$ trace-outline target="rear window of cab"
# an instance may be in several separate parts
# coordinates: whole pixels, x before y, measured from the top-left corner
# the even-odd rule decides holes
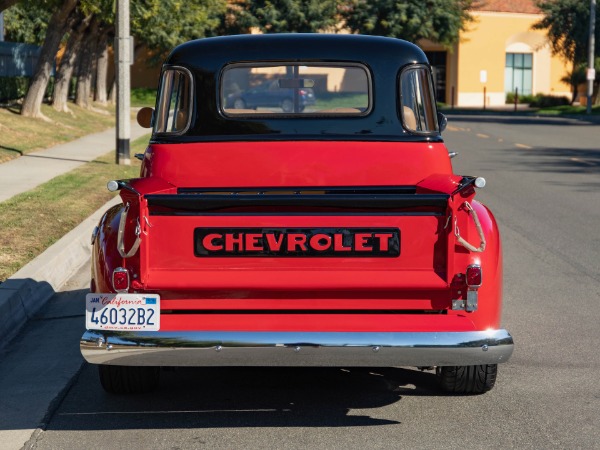
[[[372,86],[370,74],[366,67],[360,64],[319,64],[301,63],[259,64],[245,63],[243,64],[231,64],[224,69],[220,78],[220,93],[221,111],[226,116],[235,117],[255,115],[272,116],[340,115],[363,116],[370,112],[372,105]]]
[[[373,107],[373,87],[369,70],[360,63],[327,64],[287,63],[274,64],[252,63],[226,65],[219,78],[219,96],[221,113],[227,117],[280,117],[284,118],[305,117],[357,117],[369,115]],[[413,134],[435,134],[439,130],[431,72],[426,65],[416,64],[403,68],[399,73],[397,89],[398,112],[405,130]],[[153,122],[154,133],[178,135],[185,133],[190,126],[193,106],[193,77],[187,68],[167,65],[163,70]]]

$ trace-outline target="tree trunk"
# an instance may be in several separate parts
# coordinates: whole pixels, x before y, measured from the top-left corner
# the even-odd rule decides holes
[[[48,30],[40,54],[35,71],[21,109],[21,114],[28,117],[44,117],[41,113],[41,106],[54,63],[55,57],[61,40],[70,25],[68,19],[77,4],[77,0],[64,0],[63,3],[52,16],[48,26]]]
[[[67,43],[65,52],[62,58],[60,66],[56,76],[54,92],[53,105],[54,109],[60,112],[70,112],[68,105],[68,97],[71,77],[78,57],[80,53],[81,46],[85,31],[90,23],[92,16],[88,16],[82,20],[76,28],[72,30]]]
[[[9,8],[21,0],[0,0],[0,12],[5,10]]]
[[[84,43],[84,47],[86,51],[82,53],[80,59],[77,83],[77,89],[75,103],[82,108],[90,109],[92,105],[90,101],[91,93],[91,87],[93,72],[93,58],[95,53],[94,48],[97,41],[98,23],[96,19],[94,19],[89,27]]]
[[[116,77],[113,77],[113,81],[111,84],[111,88],[109,94],[109,100],[110,104],[115,105],[116,103],[116,93],[117,89],[116,84]]]
[[[105,106],[108,102],[107,91],[107,82],[108,60],[108,42],[109,30],[107,30],[101,34],[98,43],[98,51],[96,81],[96,87],[95,91],[96,95],[96,101],[100,104]]]

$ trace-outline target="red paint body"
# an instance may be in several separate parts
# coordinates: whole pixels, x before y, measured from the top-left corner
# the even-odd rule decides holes
[[[142,230],[140,249],[133,258],[124,259],[117,253],[116,234],[123,206],[113,207],[102,220],[94,249],[92,292],[113,292],[111,277],[114,267],[127,267],[137,291],[157,293],[161,296],[161,330],[228,331],[471,331],[499,328],[502,288],[502,258],[498,228],[490,210],[473,199],[475,193],[472,186],[452,196],[463,177],[453,174],[447,150],[442,143],[342,141],[271,141],[267,142],[212,142],[150,145],[146,152],[140,178],[130,183],[141,195],[141,201],[130,191],[120,191],[124,201],[131,204],[125,236],[125,249],[131,248],[136,221],[139,216]],[[445,215],[393,215],[375,214],[347,215],[335,208],[289,209],[295,214],[271,214],[273,209],[265,208],[262,214],[247,214],[243,207],[227,211],[228,215],[153,215],[144,196],[151,194],[176,194],[178,188],[268,188],[274,190],[320,186],[416,186],[417,193],[451,194]],[[193,235],[196,227],[211,228],[316,229],[357,228],[396,228],[400,230],[400,257],[371,257],[367,251],[363,257],[239,257],[233,256],[202,258],[194,254]],[[452,311],[452,299],[466,299],[465,270],[471,264],[481,264],[483,275],[477,312]],[[472,253],[457,243],[454,234],[455,220],[463,238],[475,243],[479,239],[474,224],[462,203],[469,201],[478,214],[487,242],[484,253]],[[257,237],[250,237],[244,243],[251,251],[256,251]],[[344,243],[331,243],[342,254]],[[298,246],[307,243],[301,236],[295,236]]]

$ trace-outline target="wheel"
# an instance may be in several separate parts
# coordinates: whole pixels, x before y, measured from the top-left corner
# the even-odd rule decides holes
[[[436,371],[438,379],[443,390],[447,392],[458,394],[482,394],[492,389],[495,383],[497,375],[497,364],[492,365],[456,366],[438,367]]]
[[[236,98],[233,105],[234,107],[234,109],[244,109],[246,108],[246,104],[244,100],[241,98]]]
[[[293,112],[294,106],[293,101],[290,99],[284,99],[281,104],[281,109],[282,107],[283,112],[288,113]]]
[[[155,367],[98,365],[99,375],[101,384],[105,391],[114,394],[135,394],[151,392],[157,388],[159,383],[160,367]]]

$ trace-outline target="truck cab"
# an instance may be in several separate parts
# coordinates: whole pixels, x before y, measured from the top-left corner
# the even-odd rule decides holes
[[[481,394],[494,387],[498,364],[508,360],[513,350],[513,337],[501,327],[502,283],[502,254],[498,226],[490,210],[475,199],[476,190],[486,185],[482,177],[455,174],[441,134],[447,120],[437,112],[431,70],[425,55],[416,45],[398,39],[359,35],[287,34],[218,37],[192,41],[176,47],[163,64],[155,108],[141,109],[137,119],[153,133],[144,155],[139,179],[109,181],[109,190],[119,190],[123,202],[105,212],[93,236],[91,292],[86,296],[86,331],[79,344],[85,360],[98,365],[102,387],[113,393],[145,392],[157,387],[162,366],[409,366],[435,369],[442,389],[459,394]]]

